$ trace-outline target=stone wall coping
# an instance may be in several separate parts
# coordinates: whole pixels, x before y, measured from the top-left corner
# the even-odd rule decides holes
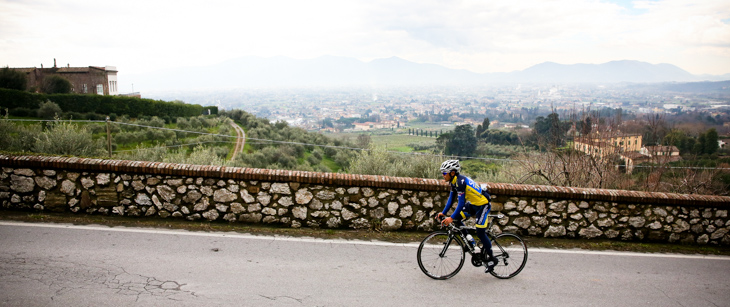
[[[133,173],[166,176],[179,176],[275,182],[292,182],[336,186],[349,186],[427,191],[449,191],[449,186],[444,180],[419,178],[391,177],[387,176],[313,172],[204,165],[197,165],[155,162],[71,157],[15,155],[0,155],[0,166],[17,168],[61,169],[70,171],[89,172]],[[487,186],[491,194],[502,196],[524,196],[542,198],[631,203],[646,203],[660,205],[706,206],[730,208],[730,197],[725,196],[666,193],[550,186],[497,183],[481,183]]]

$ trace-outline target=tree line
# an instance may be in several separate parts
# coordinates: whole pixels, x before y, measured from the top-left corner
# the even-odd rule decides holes
[[[718,142],[719,138],[716,128],[712,127],[694,136],[672,125],[663,115],[647,115],[644,120],[623,121],[615,112],[612,118],[602,118],[588,115],[563,121],[558,114],[554,112],[545,116],[538,116],[532,124],[532,130],[510,131],[489,129],[490,122],[487,117],[475,130],[471,125],[460,125],[453,130],[442,134],[437,140],[437,152],[448,155],[455,155],[465,159],[484,156],[486,148],[493,145],[515,144],[520,149],[512,153],[502,167],[507,173],[476,174],[477,179],[488,181],[596,188],[631,189],[636,190],[727,195],[730,191],[730,172],[724,169],[730,167],[730,157],[718,155],[719,147]],[[587,154],[572,147],[573,137],[593,135],[597,137],[616,136],[624,132],[641,135],[643,139],[652,142],[644,145],[676,146],[681,154],[681,161],[648,157],[647,163],[636,166],[632,174],[626,174],[626,161],[621,158],[618,151],[599,156]]]
[[[87,113],[125,115],[134,118],[144,116],[156,116],[166,118],[197,116],[206,113],[214,114],[218,112],[217,107],[208,107],[186,104],[180,101],[165,101],[131,97],[82,94],[52,94],[32,93],[23,91],[0,88],[0,107],[4,112],[8,111],[11,116],[27,116],[38,110],[44,102],[50,101],[56,104],[65,111],[83,114]]]
[[[180,101],[165,101],[130,97],[88,94],[71,94],[71,82],[62,77],[55,75],[46,77],[39,88],[26,91],[27,81],[26,74],[4,66],[0,71],[0,107],[4,113],[16,116],[32,116],[41,106],[43,102],[50,101],[56,104],[66,112],[72,112],[80,114],[114,114],[119,116],[126,115],[134,118],[142,116],[155,116],[169,118],[195,116],[203,114],[216,114],[219,110],[214,106],[205,107],[198,105],[186,104]]]

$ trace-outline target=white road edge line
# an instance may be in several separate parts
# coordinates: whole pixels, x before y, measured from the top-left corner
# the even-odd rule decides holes
[[[11,226],[67,229],[119,232],[174,235],[241,239],[268,240],[292,242],[336,244],[347,244],[392,247],[399,247],[418,248],[420,243],[396,243],[377,241],[368,241],[333,239],[302,238],[283,236],[261,236],[246,234],[219,232],[198,232],[183,230],[135,228],[120,226],[111,227],[107,226],[77,225],[0,221],[0,226]],[[580,254],[587,255],[616,256],[650,257],[657,258],[702,259],[713,260],[730,260],[730,256],[704,255],[664,254],[611,251],[567,250],[540,248],[530,248],[528,245],[528,253]]]

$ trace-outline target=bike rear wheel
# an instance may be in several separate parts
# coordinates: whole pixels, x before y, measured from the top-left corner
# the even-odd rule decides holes
[[[492,248],[493,254],[497,261],[498,262],[491,273],[494,276],[501,279],[507,279],[515,276],[521,272],[525,265],[528,257],[527,247],[522,239],[517,235],[509,233],[503,233],[496,236],[492,241]]]
[[[463,265],[465,260],[465,250],[460,241],[450,237],[448,232],[442,231],[438,231],[428,235],[421,243],[418,249],[417,256],[419,267],[426,275],[434,279],[444,280],[453,277],[459,272]]]

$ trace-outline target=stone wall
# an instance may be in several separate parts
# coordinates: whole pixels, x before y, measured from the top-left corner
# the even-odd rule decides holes
[[[274,224],[292,227],[306,227],[396,230],[432,230],[435,225],[429,216],[441,210],[448,196],[448,185],[441,180],[274,170],[131,161],[74,158],[0,155],[0,202],[4,209],[45,211],[144,217],[176,218],[180,219]],[[493,211],[501,211],[506,216],[495,223],[499,231],[510,231],[532,236],[692,243],[699,244],[730,245],[730,221],[727,215],[730,197],[557,187],[485,183],[493,195]]]

